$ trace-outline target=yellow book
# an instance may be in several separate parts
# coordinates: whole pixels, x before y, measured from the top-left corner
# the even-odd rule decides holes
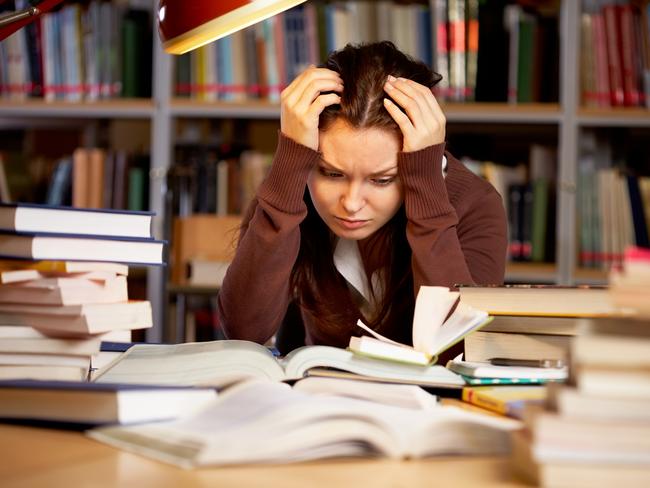
[[[482,386],[478,387],[467,387],[463,388],[462,399],[466,402],[510,417],[521,418],[525,405],[533,403],[541,403],[545,402],[547,394],[547,390],[545,386]]]

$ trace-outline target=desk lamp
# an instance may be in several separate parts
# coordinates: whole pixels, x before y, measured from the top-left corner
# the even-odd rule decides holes
[[[159,31],[165,51],[172,54],[182,54],[237,31],[298,5],[307,0],[160,0],[157,15]],[[29,8],[19,11],[0,14],[0,40],[4,39],[16,31],[34,20],[41,14],[50,10],[63,0],[32,0]]]
[[[304,0],[160,0],[158,10],[158,22],[159,30],[165,51],[172,54],[182,54],[270,17],[304,2]]]

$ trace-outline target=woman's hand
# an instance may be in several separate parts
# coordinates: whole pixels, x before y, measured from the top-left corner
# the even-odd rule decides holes
[[[336,93],[321,94],[325,92],[341,92],[343,88],[343,81],[337,72],[323,68],[310,67],[293,80],[291,84],[281,92],[281,130],[284,135],[305,146],[318,151],[318,132],[319,116],[325,107],[335,104],[340,103],[340,96]]]
[[[445,134],[446,119],[438,103],[430,89],[411,80],[389,76],[384,86],[384,90],[399,106],[387,98],[384,99],[384,106],[400,128],[403,135],[403,152],[409,152],[417,151],[426,147],[444,142]]]

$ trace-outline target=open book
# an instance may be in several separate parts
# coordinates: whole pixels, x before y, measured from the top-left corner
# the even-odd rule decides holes
[[[518,421],[466,411],[452,406],[439,406],[424,411],[377,404],[352,398],[315,396],[290,388],[284,384],[252,381],[242,383],[227,390],[208,406],[191,416],[175,421],[135,426],[102,428],[89,431],[88,435],[99,441],[162,461],[186,467],[251,463],[282,463],[345,456],[383,456],[391,458],[415,458],[443,454],[492,454],[508,452],[509,432],[521,426]]]
[[[327,346],[304,346],[293,351],[283,359],[278,359],[264,346],[249,341],[225,340],[218,341],[172,345],[135,345],[96,374],[95,381],[99,382],[171,385],[199,385],[226,386],[246,378],[257,378],[275,381],[293,380],[312,375],[329,375],[333,370],[353,373],[356,378],[382,382],[412,384],[435,387],[460,388],[465,384],[461,377],[440,365],[430,366],[421,366],[384,361],[357,355],[348,350]]]
[[[373,336],[351,337],[349,347],[351,351],[361,355],[407,363],[426,365],[435,363],[438,355],[458,342],[470,333],[488,324],[491,320],[487,313],[460,302],[450,315],[450,312],[459,299],[459,293],[450,291],[447,287],[421,286],[417,296],[413,320],[413,347],[398,343],[378,334],[359,321],[357,325]]]

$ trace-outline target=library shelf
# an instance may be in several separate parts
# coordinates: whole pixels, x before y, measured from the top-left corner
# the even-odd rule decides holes
[[[650,128],[650,109],[641,107],[600,108],[589,108],[585,107],[578,110],[577,117],[578,124],[585,127],[621,127],[630,128],[635,127]]]
[[[150,99],[116,99],[87,102],[73,102],[59,101],[47,102],[41,99],[29,99],[22,101],[0,101],[0,118],[4,117],[65,118],[81,118],[86,119],[109,118],[151,118],[154,114],[154,102]]]

